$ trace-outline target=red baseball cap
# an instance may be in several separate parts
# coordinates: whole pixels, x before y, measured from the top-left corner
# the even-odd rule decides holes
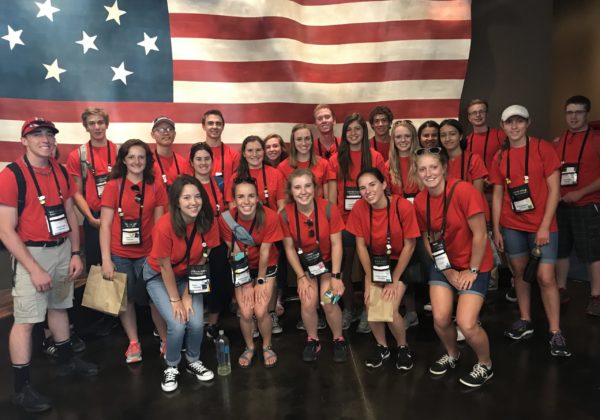
[[[54,123],[41,117],[34,117],[25,121],[22,127],[21,138],[40,128],[47,128],[53,131],[54,135],[60,131],[55,127]]]

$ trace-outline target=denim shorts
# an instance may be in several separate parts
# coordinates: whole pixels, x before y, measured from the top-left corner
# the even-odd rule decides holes
[[[509,258],[528,257],[531,251],[535,246],[535,239],[536,233],[522,231],[506,228],[502,228],[502,234],[504,242],[504,249]],[[558,232],[550,232],[550,243],[541,247],[542,252],[541,263],[554,264],[556,263],[558,248]]]
[[[430,286],[434,285],[446,287],[454,291],[459,295],[464,294],[473,294],[480,295],[483,299],[486,296],[488,288],[490,276],[490,272],[480,272],[477,276],[470,289],[464,290],[458,290],[446,279],[445,275],[434,266],[432,264],[429,274],[429,284]]]
[[[115,271],[127,274],[127,295],[128,301],[134,301],[139,304],[144,302],[147,306],[148,299],[145,290],[145,285],[142,276],[142,270],[146,257],[134,258],[130,258],[122,257],[112,254],[111,257],[112,261],[115,266]]]

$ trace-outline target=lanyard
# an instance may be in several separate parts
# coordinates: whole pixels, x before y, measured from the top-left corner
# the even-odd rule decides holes
[[[122,182],[119,197],[118,212],[120,217],[122,218],[124,217],[124,213],[122,209],[122,201],[124,190],[125,185],[126,175],[122,177]],[[141,223],[144,204],[145,192],[146,183],[145,178],[142,183],[141,197],[139,211],[139,217],[140,223]]]
[[[391,255],[392,250],[391,243],[391,236],[390,213],[390,199],[386,195],[387,207],[387,225],[386,248],[386,253],[388,256]],[[370,241],[369,243],[372,250],[373,247],[373,209],[371,205],[369,205],[370,227]]]
[[[160,157],[157,150],[155,150],[155,154],[161,173],[162,174],[165,185],[167,184],[167,179],[165,175],[166,175],[164,171],[163,166],[161,162]],[[177,175],[180,175],[180,170],[175,153],[173,151],[173,157],[174,163],[176,167]]]
[[[449,198],[446,196],[446,192],[447,182],[445,182],[443,194],[444,196],[444,202],[442,218],[442,224],[439,237],[443,239],[445,231],[447,218],[447,214],[449,203],[453,193],[454,189],[458,183],[455,184],[451,189]],[[431,231],[430,200],[430,195],[428,190],[427,195],[426,217],[427,225],[428,239],[431,243],[431,237],[433,236]]]
[[[24,156],[24,160],[32,178],[38,195],[38,199],[40,203],[45,210],[46,207],[46,197],[43,195],[36,177],[33,169],[26,154]],[[60,199],[64,205],[64,200],[56,174],[53,166],[51,162],[48,162],[50,166],[51,170]]]
[[[468,172],[470,167],[472,157],[472,153],[469,153],[469,158],[467,162],[467,172],[465,175],[465,151],[461,152],[461,180],[465,180],[466,181],[468,176]]]
[[[323,156],[323,153],[321,144],[320,139],[317,139],[317,143],[319,151],[319,155],[322,156]],[[334,142],[336,146],[336,150],[337,150],[339,146],[338,145],[337,139],[338,138],[334,137]],[[331,154],[330,150],[327,150],[326,153],[328,152],[331,156]],[[376,148],[375,150],[377,150]]]
[[[219,215],[220,211],[220,205],[217,194],[216,195],[216,190],[214,186],[213,179],[211,178],[209,178],[209,182],[215,202],[215,206],[217,211],[217,216]]]
[[[578,164],[579,165],[581,160],[584,149],[590,130],[589,126],[585,134],[581,147],[578,157],[577,165]],[[565,162],[565,154],[567,141],[568,131],[565,135],[563,146],[562,153],[561,163],[564,164]],[[573,132],[573,136],[577,135]]]
[[[528,184],[529,180],[528,173],[529,149],[529,138],[527,135],[526,140],[525,162],[525,166],[524,183]],[[510,148],[511,150],[510,143],[507,151],[506,168],[507,173],[506,178],[506,183],[509,184],[511,183],[510,170]]]
[[[296,228],[297,234],[297,243],[298,253],[302,253],[302,246],[300,226],[299,219],[299,214],[296,202],[294,203],[295,215]],[[319,230],[318,211],[318,207],[316,201],[317,200],[313,200],[314,208],[315,228],[316,242],[319,246]]]
[[[224,168],[225,170],[224,161],[224,145],[225,144],[221,143],[221,176],[225,177],[224,176]]]
[[[250,236],[251,236],[256,224],[256,216],[255,216],[248,232]],[[232,244],[231,251],[233,254],[234,245],[236,240],[234,236],[232,238]],[[244,244],[244,252],[247,256],[248,245]],[[234,219],[237,224],[238,221],[238,212],[236,212]],[[233,236],[233,232],[232,230],[232,234]]]
[[[486,134],[484,144],[484,148],[483,159],[485,163],[485,161],[487,157],[487,151],[490,128],[488,127]],[[472,154],[473,145],[474,133],[472,133],[471,136],[469,143],[469,150]]]
[[[92,175],[95,175],[95,163],[93,149],[92,145],[91,140],[88,142],[89,146],[89,151],[91,163],[90,172],[91,170]],[[106,148],[107,146],[107,168],[109,173],[112,171],[111,162],[110,146],[107,142]]]
[[[267,181],[265,164],[263,162],[262,167],[262,171],[263,185],[265,201],[266,206],[269,207],[269,195]]]

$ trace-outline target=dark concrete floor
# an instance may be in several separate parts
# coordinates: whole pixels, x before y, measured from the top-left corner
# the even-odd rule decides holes
[[[55,408],[40,415],[30,416],[19,411],[10,402],[12,379],[7,352],[7,335],[11,320],[0,321],[0,416],[2,420],[28,418],[53,419],[184,419],[199,418],[244,419],[430,419],[600,419],[600,379],[599,375],[600,320],[587,317],[582,313],[587,303],[588,284],[569,282],[572,300],[563,310],[562,326],[573,354],[570,359],[560,360],[550,356],[543,311],[538,297],[534,302],[534,322],[536,331],[532,339],[514,344],[502,336],[503,329],[517,316],[516,305],[503,300],[504,291],[490,293],[481,321],[490,336],[495,375],[482,389],[470,390],[458,383],[459,375],[469,370],[474,361],[474,354],[464,345],[460,368],[441,378],[432,378],[427,368],[443,351],[433,330],[431,317],[420,313],[420,326],[409,330],[408,339],[415,358],[415,367],[407,373],[398,372],[391,363],[376,371],[365,369],[363,362],[374,346],[373,336],[356,334],[353,328],[347,335],[350,356],[347,364],[337,365],[332,363],[330,333],[322,333],[323,349],[316,364],[305,364],[300,359],[306,334],[295,329],[299,309],[297,301],[289,303],[283,319],[284,333],[273,340],[279,356],[279,366],[268,371],[258,362],[249,370],[240,370],[235,364],[242,347],[237,320],[232,314],[223,321],[232,343],[234,365],[232,375],[224,378],[218,376],[210,383],[201,383],[182,372],[178,391],[167,395],[160,390],[161,365],[158,353],[158,342],[152,335],[148,317],[142,316],[141,340],[144,351],[144,361],[136,366],[126,366],[123,356],[127,341],[119,328],[106,338],[86,337],[87,347],[85,358],[99,364],[101,372],[97,379],[55,378],[53,363],[35,346],[32,374],[35,387],[55,400]],[[217,370],[213,343],[205,339],[202,359],[209,368]],[[36,342],[42,334],[38,331]]]

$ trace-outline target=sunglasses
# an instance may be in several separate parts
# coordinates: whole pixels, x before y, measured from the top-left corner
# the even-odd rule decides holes
[[[327,160],[328,159],[330,158],[332,154],[331,151],[327,150],[329,151],[325,151],[324,156]]]
[[[315,231],[312,229],[314,225],[314,222],[310,219],[308,219],[303,222],[310,228],[310,229],[308,233],[308,236],[311,238],[315,236]]]
[[[420,156],[424,154],[435,154],[439,155],[441,153],[442,149],[441,147],[433,147],[429,148],[420,148],[414,151],[415,156]]]
[[[140,187],[137,185],[132,185],[131,188],[132,191],[136,193],[135,198],[134,198],[137,203],[141,203],[142,201],[142,197]]]

